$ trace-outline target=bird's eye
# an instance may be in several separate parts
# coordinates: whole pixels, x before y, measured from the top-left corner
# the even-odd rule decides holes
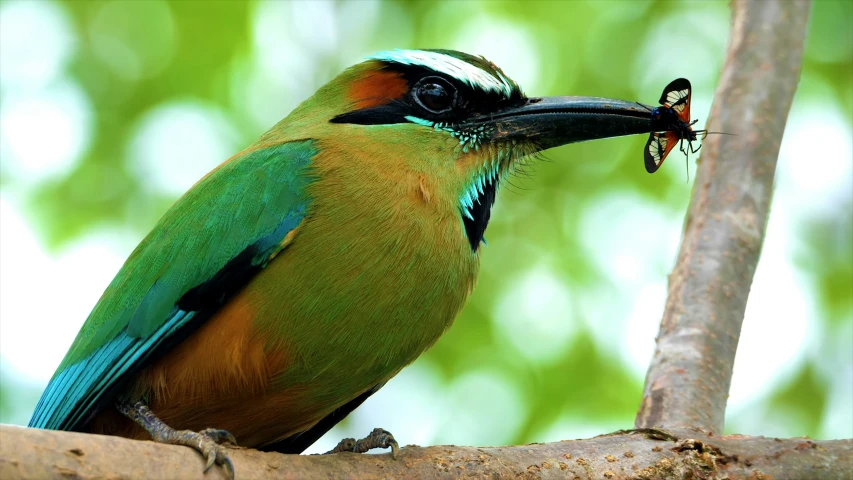
[[[439,77],[429,77],[423,79],[417,84],[413,90],[413,96],[415,100],[421,107],[434,114],[439,114],[447,112],[451,110],[453,106],[456,93],[455,88],[445,80]]]

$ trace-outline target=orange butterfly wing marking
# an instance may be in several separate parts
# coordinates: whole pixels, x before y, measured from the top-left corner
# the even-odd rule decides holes
[[[660,167],[667,156],[679,140],[676,134],[672,132],[666,132],[662,133],[653,133],[647,145],[647,169],[651,174]],[[649,164],[649,159],[653,161],[653,165]]]
[[[677,136],[674,132],[664,132],[663,134],[659,134],[662,138],[659,139],[663,148],[663,152],[659,155],[659,159],[656,163],[658,167],[660,166],[679,140]]]

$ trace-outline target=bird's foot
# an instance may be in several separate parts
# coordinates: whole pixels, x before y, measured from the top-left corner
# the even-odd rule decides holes
[[[379,448],[392,448],[392,458],[396,460],[399,449],[398,443],[390,432],[380,428],[376,428],[366,437],[359,440],[352,438],[346,438],[340,441],[336,447],[325,454],[344,452],[349,452],[364,453],[372,449]]]
[[[226,469],[229,478],[234,479],[234,468],[232,463],[225,452],[225,447],[220,444],[226,442],[237,445],[235,437],[226,430],[210,428],[197,432],[189,430],[176,430],[167,425],[156,416],[143,401],[131,402],[118,402],[116,406],[120,412],[144,428],[151,436],[153,440],[159,443],[188,446],[200,452],[206,459],[206,464],[204,469],[205,473],[215,464],[222,466]]]

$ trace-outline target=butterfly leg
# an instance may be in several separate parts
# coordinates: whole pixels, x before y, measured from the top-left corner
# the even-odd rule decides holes
[[[693,150],[692,143],[690,145],[691,153],[698,153],[702,146],[700,143],[699,146],[694,149]]]
[[[119,401],[116,405],[120,412],[146,430],[155,442],[168,444],[188,446],[200,452],[206,459],[206,464],[204,472],[208,471],[214,463],[225,467],[229,478],[234,478],[234,468],[232,463],[225,452],[225,448],[219,444],[225,441],[236,445],[236,441],[233,435],[225,430],[209,428],[198,432],[187,430],[175,430],[163,422],[153,413],[145,402],[140,400],[135,402]]]

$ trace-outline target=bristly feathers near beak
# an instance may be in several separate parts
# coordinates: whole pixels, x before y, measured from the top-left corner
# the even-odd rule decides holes
[[[509,108],[487,115],[472,118],[467,122],[454,126],[432,123],[428,126],[447,131],[460,142],[460,147],[465,154],[470,150],[481,151],[482,161],[460,199],[460,209],[467,236],[474,251],[479,247],[488,223],[498,184],[507,174],[511,173],[519,159],[559,145],[596,139],[649,132],[652,127],[648,112],[636,103],[596,97],[553,97],[529,99],[523,106]]]

